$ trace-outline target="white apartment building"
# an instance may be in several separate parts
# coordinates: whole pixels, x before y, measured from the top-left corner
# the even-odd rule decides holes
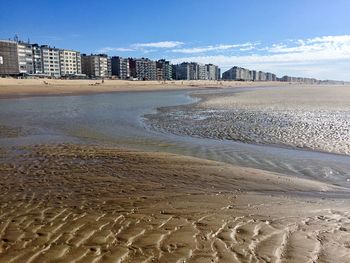
[[[42,65],[43,73],[54,77],[60,77],[60,50],[56,48],[52,48],[48,46],[41,46],[42,58]]]
[[[208,76],[208,80],[218,80],[220,76],[219,75],[219,70],[218,66],[211,64],[206,64],[207,72]]]
[[[33,62],[32,45],[30,44],[19,42],[17,45],[18,60],[19,68],[19,73],[23,73],[32,74],[34,73]]]
[[[198,79],[201,80],[207,80],[208,78],[207,68],[206,65],[200,64],[198,64]]]
[[[71,50],[65,50],[61,49],[59,52],[60,60],[60,72],[61,76],[65,76],[81,74],[81,59],[80,52],[75,51]]]

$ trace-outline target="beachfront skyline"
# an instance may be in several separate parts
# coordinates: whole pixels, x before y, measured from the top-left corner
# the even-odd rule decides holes
[[[279,75],[292,75],[327,79],[350,80],[347,70],[350,66],[350,35],[348,29],[350,19],[347,14],[350,3],[339,0],[330,5],[328,1],[295,1],[287,4],[276,1],[253,1],[241,3],[234,1],[180,1],[163,3],[162,1],[134,1],[133,4],[113,1],[83,1],[61,1],[59,5],[44,1],[34,1],[28,6],[19,1],[8,1],[4,0],[2,7],[0,38],[5,39],[16,34],[23,40],[30,38],[31,42],[49,43],[54,46],[76,49],[84,53],[104,53],[126,57],[148,57],[152,59],[165,58],[174,63],[185,61],[194,61],[202,63],[211,63],[219,65],[224,71],[234,65],[261,70],[274,72]],[[37,13],[29,19],[27,15]]]

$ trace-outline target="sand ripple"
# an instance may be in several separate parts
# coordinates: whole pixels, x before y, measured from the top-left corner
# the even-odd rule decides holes
[[[0,165],[0,262],[286,262],[346,262],[350,260],[350,217],[348,200],[334,200],[327,198],[327,192],[343,192],[340,188],[304,180],[263,173],[258,170],[235,168],[222,164],[174,155],[155,154],[84,146],[64,145],[54,145],[3,149],[4,153],[11,151],[18,155],[13,160],[5,159]],[[324,191],[324,198],[296,198],[295,194],[311,193],[322,196]]]

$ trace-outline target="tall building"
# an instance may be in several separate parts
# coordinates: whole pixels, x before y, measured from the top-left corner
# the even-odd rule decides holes
[[[171,65],[172,69],[172,78],[173,80],[177,80],[178,78],[177,77],[178,65],[173,65],[175,64]]]
[[[228,80],[235,80],[248,81],[253,79],[251,71],[247,69],[238,67],[235,66],[223,73],[223,74],[222,78]]]
[[[189,63],[185,62],[184,62],[180,64],[178,64],[173,66],[173,74],[175,78],[173,79],[180,80],[187,80],[191,77],[189,76],[190,68]]]
[[[208,78],[207,66],[202,64],[198,64],[198,75],[197,79],[200,80],[207,80]]]
[[[259,80],[259,75],[258,71],[254,70],[252,70],[251,73],[251,77],[253,81],[259,81],[260,79]]]
[[[114,56],[116,57],[112,57],[111,60],[112,76],[116,76],[120,79],[122,79],[124,80],[129,78],[130,76],[129,61],[130,60],[125,58]]]
[[[164,70],[163,63],[157,61],[156,64],[156,79],[159,80],[164,80]]]
[[[259,80],[262,81],[266,81],[266,73],[261,71],[258,72],[259,76]]]
[[[84,74],[85,74],[90,77],[97,77],[99,78],[108,77],[108,58],[106,54],[90,55],[82,54],[81,58],[82,72]]]
[[[17,48],[17,44],[15,41],[1,40],[0,41],[0,75],[15,75],[19,74],[18,51]]]
[[[43,74],[43,65],[42,60],[41,47],[37,44],[33,44],[32,47],[33,61],[33,65],[34,73],[37,74]]]
[[[146,58],[142,58],[138,59],[129,58],[129,63],[130,75],[132,78],[136,78],[139,80],[155,80],[157,79],[157,75],[156,62]]]
[[[189,78],[187,79],[192,80],[198,80],[199,72],[199,64],[195,62],[191,62],[190,64],[189,62]]]
[[[80,52],[79,52],[72,50],[67,50],[61,49],[60,51],[59,49],[60,61],[60,75],[63,76],[68,76],[81,74],[81,57]]]
[[[112,76],[112,64],[111,59],[109,56],[107,59],[107,76],[110,77]]]
[[[221,78],[221,70],[218,66],[217,68],[217,75],[216,73],[217,80],[220,80]]]
[[[60,49],[45,45],[31,44],[15,39],[15,41],[0,40],[0,74],[5,75],[17,75],[21,74],[38,75],[56,77],[73,75],[77,75],[81,74],[81,62],[80,53],[76,51]]]
[[[220,70],[218,66],[211,64],[206,64],[206,67],[208,78],[206,79],[211,80],[216,80],[220,79]]]
[[[194,62],[189,63],[187,62],[183,62],[183,63],[175,65],[172,66],[172,73],[173,79],[182,80],[215,80],[220,79],[220,70],[218,66],[211,64],[204,64],[206,65],[196,63]]]
[[[169,61],[164,60],[166,59],[161,59],[156,62],[157,72],[157,79],[160,80],[171,80],[172,78],[172,66]]]
[[[273,74],[269,72],[267,72],[266,75],[266,80],[268,81],[272,81],[273,79]]]
[[[32,74],[34,73],[33,60],[32,45],[28,43],[20,42],[18,42],[17,45],[18,60],[19,66],[19,73],[26,74]]]
[[[60,60],[59,49],[50,47],[50,46],[43,45],[41,47],[42,61],[42,65],[43,73],[50,76],[55,77],[60,77],[61,72],[60,71]]]

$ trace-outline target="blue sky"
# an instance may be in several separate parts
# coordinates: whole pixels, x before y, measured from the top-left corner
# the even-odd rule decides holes
[[[12,38],[16,33],[22,39],[63,48],[75,49],[85,53],[100,52],[127,57],[148,57],[153,59],[166,58],[174,62],[192,61],[219,64],[224,70],[234,65],[274,72],[281,76],[285,74],[321,78],[350,80],[349,70],[350,66],[350,1],[346,0],[263,0],[174,0],[92,1],[65,1],[38,1],[0,0],[1,7],[0,24],[0,39]]]

